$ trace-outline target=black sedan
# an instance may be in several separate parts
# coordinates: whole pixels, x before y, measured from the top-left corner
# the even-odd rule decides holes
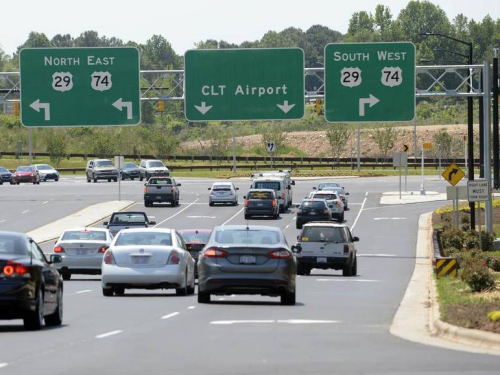
[[[8,183],[12,184],[12,174],[9,170],[4,167],[1,167],[0,165],[0,185],[2,185],[4,183]]]
[[[47,261],[40,247],[29,237],[21,233],[9,232],[0,232],[0,320],[23,319],[25,328],[32,330],[37,330],[41,328],[44,321],[47,326],[58,326],[62,324],[63,314],[63,281],[57,270],[52,263],[58,263],[62,258],[58,255],[52,255],[52,262]]]
[[[123,168],[120,170],[121,174],[121,179],[123,180],[128,179],[133,180],[140,177],[139,170],[138,166],[135,163],[131,162],[128,162],[124,163]]]

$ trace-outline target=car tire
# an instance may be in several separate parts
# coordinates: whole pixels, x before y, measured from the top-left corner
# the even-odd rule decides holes
[[[187,278],[186,276],[186,281],[185,286],[180,288],[176,288],[176,295],[179,296],[184,296],[188,295]]]
[[[103,296],[110,297],[114,295],[114,291],[113,288],[102,288]]]
[[[64,281],[68,281],[70,280],[72,275],[71,276],[71,272],[67,271],[63,271],[62,270],[61,275]]]
[[[344,221],[344,213],[342,213],[342,214],[338,219],[338,221],[339,223],[343,223]]]
[[[95,175],[92,175],[93,182],[96,183],[97,183],[97,177],[96,179]]]
[[[210,303],[211,296],[210,293],[202,292],[198,289],[198,303],[202,304],[206,304]]]
[[[87,177],[87,182],[90,183],[91,181],[91,179]]]
[[[20,185],[20,182],[17,182],[17,185]]]
[[[284,213],[286,212],[286,208],[285,205],[280,205],[279,210],[280,213]]]
[[[352,276],[353,267],[351,263],[350,263],[343,267],[343,276],[348,277]]]
[[[354,261],[351,272],[351,276],[356,276],[357,274],[357,256],[356,258],[355,256]]]
[[[59,326],[62,324],[63,318],[63,292],[61,288],[59,288],[57,295],[57,306],[55,312],[45,317],[45,324],[48,326]]]
[[[55,178],[55,182],[58,182],[59,180],[59,178]]]
[[[296,229],[302,229],[303,225],[303,224],[297,221],[296,222]]]
[[[193,295],[195,292],[195,284],[196,286],[195,278],[196,276],[193,271],[193,278],[192,285],[188,287],[187,291],[188,293],[188,295]]]
[[[144,176],[140,175],[139,180],[142,181],[143,181],[143,177]]]
[[[311,274],[312,268],[310,265],[304,265],[304,274],[305,276],[309,276]]]
[[[249,220],[251,217],[251,215],[247,214],[245,214],[244,217],[245,220]]]
[[[214,203],[210,202],[209,201],[209,206],[212,207],[214,206]]]
[[[297,266],[297,275],[303,276],[304,274],[305,276],[305,265],[300,263]]]
[[[24,326],[27,330],[40,330],[43,324],[44,316],[44,308],[43,293],[40,291],[44,288],[42,284],[38,292],[37,305],[35,311],[31,311],[27,314],[23,320]]]
[[[114,288],[114,294],[118,296],[123,296],[125,293],[125,288]]]
[[[284,305],[289,305],[291,306],[296,304],[296,294],[295,290],[292,292],[285,291],[285,292],[281,297],[281,304]]]
[[[145,200],[144,203],[145,208],[146,207],[150,207],[151,205],[151,203],[149,201]]]
[[[33,181],[33,185],[36,185],[38,183],[35,181]]]

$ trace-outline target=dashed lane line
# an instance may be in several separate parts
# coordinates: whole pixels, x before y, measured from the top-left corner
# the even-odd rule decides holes
[[[159,226],[165,222],[175,217],[181,213],[186,210],[191,206],[197,202],[199,198],[198,197],[195,201],[189,204],[184,208],[181,210],[177,212],[173,215],[156,224],[154,227],[155,228]]]
[[[367,198],[368,192],[367,192],[365,197],[363,201],[360,209],[353,224],[351,228],[351,231],[353,231],[354,227],[355,227],[360,216],[364,208],[365,204],[367,200]]]
[[[80,291],[78,291],[74,294],[79,294],[91,292],[93,290],[84,290]]]
[[[196,308],[196,306],[190,306],[187,308],[191,310]]]
[[[23,211],[22,214],[24,214],[30,211],[28,210],[30,209]]]
[[[234,215],[229,219],[222,224],[221,226],[224,226],[229,222],[240,214],[244,209],[244,207],[241,209]]]
[[[102,334],[95,336],[96,339],[100,339],[105,338],[122,333],[124,331],[120,330],[117,330],[113,331]]]
[[[359,279],[316,279],[316,281],[325,282],[380,282],[380,280]]]
[[[44,205],[50,202],[48,201],[46,201],[41,204]]]
[[[179,312],[175,312],[168,314],[161,317],[162,320],[165,320],[176,316],[180,314]]]
[[[3,368],[8,366],[8,363],[0,363],[0,368]]]
[[[286,320],[229,320],[213,321],[209,323],[212,325],[225,325],[246,324],[305,324],[334,324],[341,323],[341,321],[335,320],[320,320],[298,319],[290,319]]]

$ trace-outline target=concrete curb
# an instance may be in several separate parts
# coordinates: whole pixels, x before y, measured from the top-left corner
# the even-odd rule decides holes
[[[37,243],[42,244],[57,239],[64,229],[74,227],[82,227],[91,226],[108,217],[115,211],[123,211],[135,204],[135,201],[110,201],[92,205],[84,208],[70,215],[52,222],[29,232],[27,234],[34,239]]]
[[[450,349],[476,353],[500,355],[500,339],[500,335],[492,333],[457,327],[441,321],[437,299],[437,291],[433,273],[432,260],[433,254],[432,231],[432,212],[420,215],[415,267],[412,277],[396,314],[390,329],[391,334],[409,341]]]

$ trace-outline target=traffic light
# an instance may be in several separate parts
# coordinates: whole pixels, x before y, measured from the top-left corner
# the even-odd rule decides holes
[[[165,101],[158,101],[158,112],[164,112],[165,110]]]

